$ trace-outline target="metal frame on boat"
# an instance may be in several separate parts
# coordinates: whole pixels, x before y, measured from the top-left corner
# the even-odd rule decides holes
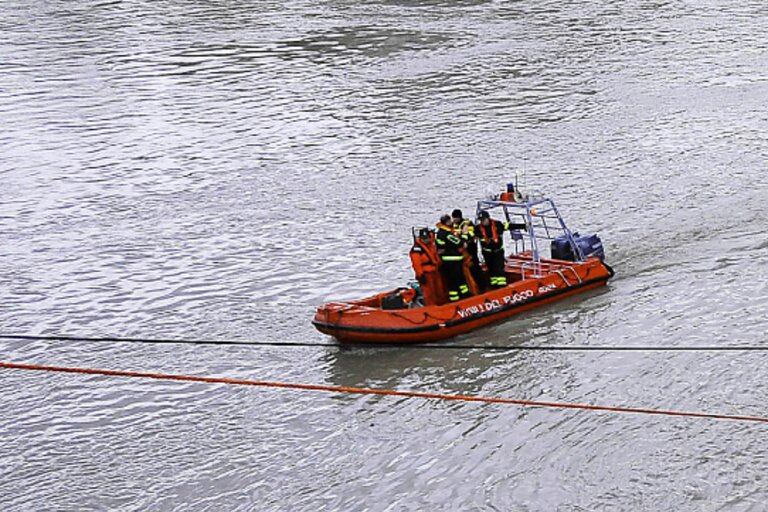
[[[558,237],[553,236],[553,232],[559,233],[559,237],[564,237],[567,241],[576,257],[576,261],[583,262],[585,257],[574,236],[563,220],[553,200],[548,198],[526,199],[520,202],[499,200],[479,200],[477,206],[477,216],[481,212],[501,208],[508,222],[514,222],[516,216],[523,219],[527,227],[527,231],[513,231],[512,238],[515,243],[515,253],[526,251],[525,239],[529,240],[532,256],[530,264],[532,275],[537,278],[542,273],[541,252],[539,246],[539,240],[554,240]],[[556,221],[558,225],[547,225],[547,219]],[[522,251],[517,245],[522,241]]]

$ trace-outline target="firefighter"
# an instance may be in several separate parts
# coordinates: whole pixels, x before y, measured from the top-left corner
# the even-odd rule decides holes
[[[483,256],[487,266],[490,284],[492,288],[499,288],[508,285],[504,269],[505,265],[505,259],[503,241],[503,232],[518,229],[526,229],[525,224],[503,223],[497,220],[491,219],[488,211],[481,211],[478,216],[480,220],[476,227],[476,231],[482,250]]]
[[[454,229],[454,233],[462,238],[467,244],[467,251],[473,258],[473,260],[478,261],[477,239],[475,235],[475,225],[468,219],[464,219],[462,211],[459,208],[452,211],[452,221]]]
[[[469,288],[463,274],[463,262],[466,243],[461,237],[455,234],[451,217],[447,215],[443,215],[437,225],[436,242],[438,254],[441,260],[441,267],[448,286],[449,301],[454,302],[465,296],[469,296]]]
[[[480,261],[478,253],[478,247],[475,226],[471,220],[463,218],[463,212],[459,209],[454,209],[451,215],[454,228],[454,234],[461,237],[466,243],[467,252],[471,258],[471,263],[470,270],[472,278],[479,287],[487,287],[487,283],[480,266]]]

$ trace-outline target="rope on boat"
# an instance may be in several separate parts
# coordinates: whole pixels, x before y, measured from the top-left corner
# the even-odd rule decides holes
[[[117,370],[57,366],[4,362],[0,360],[0,369],[35,371],[147,379],[247,386],[336,393],[389,396],[438,400],[513,405],[528,407],[581,410],[666,416],[670,416],[746,422],[768,423],[768,417],[737,415],[630,407],[622,407],[575,403],[524,400],[499,397],[436,393],[388,389],[366,388],[330,385],[252,380],[221,377],[212,377]]]
[[[480,350],[504,352],[509,351],[670,351],[727,351],[731,352],[746,351],[768,351],[768,345],[706,345],[684,346],[654,345],[572,345],[568,346],[548,345],[520,345],[446,344],[344,344],[327,342],[269,341],[216,340],[168,339],[128,338],[112,337],[90,337],[67,335],[32,335],[0,334],[0,339],[29,341],[103,343],[173,344],[210,345],[264,347],[327,347],[339,349],[356,348],[399,349],[405,348],[427,350]]]

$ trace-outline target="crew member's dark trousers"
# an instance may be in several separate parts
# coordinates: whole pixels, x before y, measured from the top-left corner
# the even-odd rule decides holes
[[[463,263],[462,259],[457,261],[442,261],[442,269],[446,280],[450,301],[457,301],[461,297],[469,295],[469,288],[464,277],[463,270]]]
[[[483,251],[483,253],[488,270],[490,285],[495,288],[502,287],[507,285],[507,279],[504,270],[505,266],[504,255],[504,250],[501,249],[496,251]]]

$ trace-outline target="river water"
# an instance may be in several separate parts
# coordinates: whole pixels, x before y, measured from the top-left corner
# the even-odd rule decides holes
[[[409,279],[409,227],[434,224],[439,213],[458,207],[470,213],[476,200],[524,169],[526,186],[552,194],[572,229],[600,233],[617,276],[605,290],[562,302],[461,338],[462,343],[498,345],[763,346],[768,330],[768,108],[768,7],[764,1],[416,1],[412,0],[253,2],[4,0],[0,13],[0,333],[231,340],[329,342],[309,324],[316,305],[402,285]],[[3,510],[768,510],[768,431],[761,424],[291,391],[0,370],[0,505]],[[0,340],[1,360],[8,361],[402,389],[766,416],[767,352],[505,352],[321,347],[273,348]]]

